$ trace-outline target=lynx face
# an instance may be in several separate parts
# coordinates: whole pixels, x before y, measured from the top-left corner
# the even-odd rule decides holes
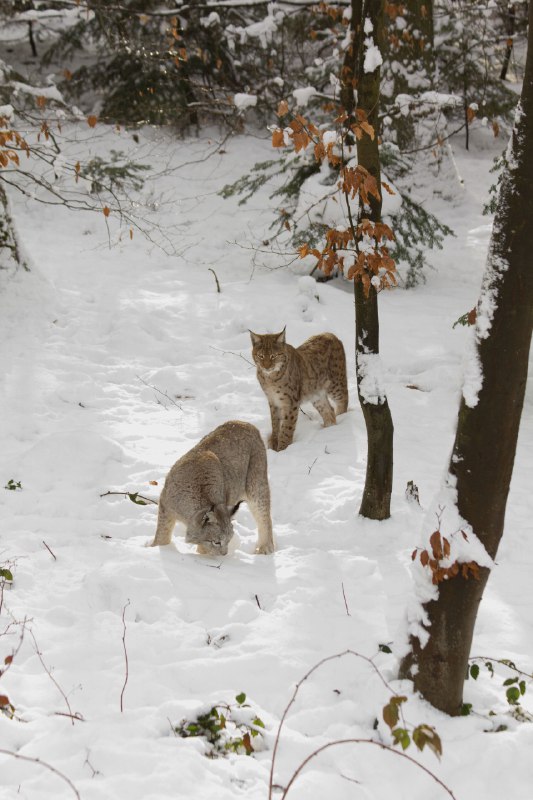
[[[218,556],[227,555],[228,547],[234,533],[230,515],[225,507],[217,506],[197,512],[187,527],[185,538],[186,542],[199,545],[203,553],[207,555]]]
[[[257,367],[263,372],[267,374],[271,374],[280,371],[286,363],[287,359],[287,355],[285,345],[285,328],[279,334],[256,334],[250,331],[253,346],[252,351],[252,356]]]

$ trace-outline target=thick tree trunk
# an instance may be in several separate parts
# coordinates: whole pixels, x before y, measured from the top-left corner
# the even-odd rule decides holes
[[[360,511],[361,516],[382,521],[390,516],[390,501],[392,489],[393,457],[393,427],[391,415],[385,395],[371,401],[362,390],[363,376],[361,366],[365,356],[379,355],[379,321],[376,289],[372,285],[366,297],[361,283],[355,282],[354,286],[356,313],[356,359],[358,394],[366,425],[368,442],[366,479]],[[357,140],[357,163],[367,169],[374,177],[381,192],[380,168],[378,138],[378,117],[380,86],[380,69],[378,65],[373,71],[365,71],[366,44],[361,41],[370,34],[364,32],[365,20],[357,28],[359,43],[358,48],[357,107],[365,112],[375,134],[373,139],[368,134]],[[383,0],[369,0],[365,5],[366,18],[371,21],[374,40],[383,53]],[[370,197],[371,214],[360,212],[359,217],[368,216],[375,222],[381,221],[381,199]]]
[[[456,484],[458,512],[468,523],[491,557],[495,558],[503,531],[506,506],[513,467],[527,375],[529,351],[533,325],[533,191],[533,47],[530,39],[522,95],[515,121],[507,170],[502,183],[476,320],[477,350],[482,377],[482,385],[476,402],[463,400],[460,407],[457,430],[449,471]],[[438,598],[424,606],[429,620],[429,640],[424,648],[415,637],[411,642],[412,650],[402,664],[401,677],[413,675],[415,687],[436,707],[452,715],[460,713],[463,686],[477,611],[489,573],[489,569],[482,569],[480,580],[465,580],[459,576],[439,585]],[[529,8],[529,30],[533,32],[533,2]]]

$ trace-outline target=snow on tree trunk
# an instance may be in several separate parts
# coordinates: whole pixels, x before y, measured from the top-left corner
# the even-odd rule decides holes
[[[478,303],[475,330],[476,350],[472,356],[477,361],[470,373],[478,375],[474,386],[465,386],[459,412],[456,436],[449,467],[450,481],[455,484],[457,513],[466,521],[491,558],[495,558],[503,531],[506,506],[514,461],[527,375],[529,352],[533,323],[533,47],[529,45],[522,93],[508,150],[506,170],[502,181],[484,278]],[[436,599],[423,603],[421,621],[429,636],[423,644],[415,634],[411,638],[411,651],[403,661],[400,672],[402,677],[413,677],[415,688],[436,707],[452,715],[460,714],[463,687],[477,611],[490,570],[482,565],[478,580],[464,578],[461,573],[439,585]],[[533,4],[529,5],[529,26],[533,31]]]

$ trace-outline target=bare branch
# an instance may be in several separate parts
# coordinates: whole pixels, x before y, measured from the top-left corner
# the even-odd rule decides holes
[[[120,708],[121,714],[123,711],[123,700],[124,694],[129,677],[129,668],[128,655],[126,647],[126,626],[125,613],[127,608],[130,604],[130,600],[128,599],[122,610],[122,615],[123,631],[122,640],[124,652],[125,660],[125,678],[120,697]]]

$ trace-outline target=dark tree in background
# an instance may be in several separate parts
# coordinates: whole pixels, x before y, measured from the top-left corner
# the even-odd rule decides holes
[[[476,403],[462,399],[449,472],[456,485],[458,511],[494,560],[503,533],[506,505],[512,474],[526,383],[533,317],[533,50],[530,37],[522,92],[516,115],[506,167],[502,179],[487,264],[477,309],[476,336],[482,383]],[[413,677],[415,688],[436,707],[452,715],[460,714],[463,686],[477,613],[490,570],[479,568],[479,579],[465,578],[460,570],[456,576],[438,585],[438,598],[423,606],[427,614],[429,639],[424,648],[416,637],[411,638],[411,651],[402,664],[401,677]],[[533,6],[529,4],[529,31],[533,31]]]

